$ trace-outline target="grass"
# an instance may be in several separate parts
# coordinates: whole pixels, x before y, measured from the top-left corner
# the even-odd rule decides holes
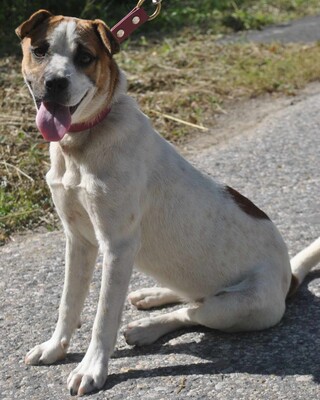
[[[153,21],[152,24],[147,24],[139,31],[143,34],[148,33],[171,35],[175,32],[179,32],[186,27],[191,27],[193,31],[196,27],[197,31],[209,32],[217,34],[247,29],[260,29],[265,26],[271,24],[298,18],[306,15],[315,14],[320,12],[320,5],[318,0],[198,0],[163,0],[162,7],[161,17]],[[109,0],[106,6],[101,2],[89,1],[86,6],[81,12],[81,17],[90,18],[96,18],[97,15],[111,25],[118,21],[120,17],[124,15],[132,8],[135,3],[133,0],[128,2],[115,0]],[[155,6],[151,6],[151,1],[146,1],[143,6],[149,13],[153,12]]]
[[[169,140],[178,144],[184,141],[198,129],[182,123],[182,121],[211,129],[214,125],[214,116],[228,109],[230,102],[248,99],[266,93],[294,96],[296,92],[307,84],[320,79],[320,44],[307,45],[253,44],[237,44],[219,45],[215,40],[217,32],[207,33],[185,31],[184,34],[174,35],[154,44],[141,37],[138,42],[128,42],[123,46],[123,50],[116,59],[127,74],[130,94],[136,97],[143,111],[152,118],[155,128]],[[42,226],[52,229],[56,228],[58,223],[44,176],[49,167],[48,146],[37,131],[34,124],[35,115],[34,106],[20,75],[20,61],[13,56],[0,58],[0,92],[3,100],[0,105],[0,243],[4,243],[13,233]],[[270,10],[272,1],[259,0],[250,4],[261,4],[260,13]],[[294,7],[293,14],[301,7],[302,0],[290,0]],[[284,3],[288,4],[288,0],[281,0],[276,3],[278,8]],[[281,17],[278,13],[272,13],[274,20]],[[235,13],[241,12],[235,2]],[[264,10],[261,3],[269,5]],[[307,3],[312,6],[313,0]],[[252,11],[250,15],[257,15]]]
[[[160,39],[190,31],[200,33],[223,34],[241,30],[260,29],[268,25],[320,13],[320,0],[163,0],[161,16],[150,23],[143,25],[133,37],[138,38],[145,35],[152,38]],[[35,11],[40,8],[46,8],[56,14],[72,15],[76,17],[92,19],[99,18],[104,20],[109,26],[113,26],[137,4],[137,0],[105,0],[101,1],[91,0],[74,0],[66,2],[59,0],[37,0],[31,1],[14,0],[6,2],[0,10],[0,54],[11,54],[16,52],[18,48],[14,30],[21,22],[26,19]],[[143,6],[150,15],[154,10],[151,0],[146,0]]]
[[[299,45],[286,46],[278,44],[265,45],[247,44],[219,45],[205,37],[199,35],[192,38],[166,41],[162,44],[155,47],[136,50],[131,50],[130,54],[125,51],[120,54],[119,60],[124,69],[129,72],[129,89],[132,94],[136,95],[141,106],[155,121],[155,126],[168,140],[178,142],[192,133],[193,129],[162,117],[158,113],[167,114],[201,126],[212,127],[214,114],[221,112],[228,102],[245,98],[254,97],[264,93],[283,93],[289,95],[294,95],[296,90],[303,87],[308,83],[320,78],[320,45],[303,46]]]

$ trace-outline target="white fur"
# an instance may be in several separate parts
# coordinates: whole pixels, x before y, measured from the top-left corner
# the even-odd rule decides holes
[[[319,259],[320,237],[316,240],[306,248],[299,253],[291,260],[291,264],[292,270],[294,274],[297,278],[300,284],[304,279],[312,267],[318,263]]]
[[[199,324],[224,331],[258,330],[270,327],[279,322],[285,310],[285,300],[291,283],[291,267],[286,246],[275,226],[267,219],[258,219],[243,212],[224,187],[198,171],[176,152],[174,148],[154,131],[148,119],[125,93],[125,77],[121,74],[111,113],[103,122],[89,131],[68,135],[61,142],[50,144],[51,168],[46,177],[58,212],[63,223],[66,236],[66,278],[60,306],[58,323],[51,339],[30,351],[25,359],[28,364],[42,363],[49,364],[64,356],[73,333],[80,321],[80,316],[90,283],[98,249],[103,252],[103,270],[99,302],[89,347],[83,360],[69,376],[68,386],[72,393],[83,394],[102,387],[106,379],[109,359],[114,347],[133,266],[155,277],[166,289],[155,288],[136,292],[129,296],[132,302],[143,309],[176,301],[183,301],[187,303],[181,310],[131,323],[126,330],[127,343],[140,345],[154,342],[160,336],[177,328]],[[320,260],[320,240],[312,250],[312,262],[308,264],[308,270]],[[82,82],[87,80],[78,74],[73,78]],[[63,62],[62,70],[68,71],[68,62]],[[305,253],[296,269],[308,258]]]

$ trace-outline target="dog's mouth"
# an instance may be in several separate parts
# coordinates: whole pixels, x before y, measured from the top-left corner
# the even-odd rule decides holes
[[[71,126],[71,118],[78,108],[83,101],[87,94],[87,92],[82,98],[79,103],[73,106],[68,106],[53,102],[40,101],[36,100],[37,110],[36,123],[38,128],[45,140],[50,141],[60,141],[68,131]]]
[[[80,102],[73,106],[67,106],[65,107],[69,107],[70,114],[73,115],[80,105],[86,96],[86,93],[81,100],[80,101]],[[37,112],[40,108],[42,103],[50,103],[54,104],[54,102],[47,102],[40,100],[36,100],[36,102]]]

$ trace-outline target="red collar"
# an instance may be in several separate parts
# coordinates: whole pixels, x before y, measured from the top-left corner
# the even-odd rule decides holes
[[[111,109],[109,106],[108,108],[104,109],[96,118],[91,121],[73,124],[71,126],[68,130],[68,132],[73,133],[84,131],[94,127],[104,120],[108,115],[110,113]]]

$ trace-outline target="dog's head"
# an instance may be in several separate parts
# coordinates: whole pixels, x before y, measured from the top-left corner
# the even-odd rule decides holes
[[[16,32],[22,42],[23,57],[22,70],[25,80],[34,99],[37,109],[37,124],[44,137],[49,140],[60,140],[72,124],[93,120],[106,108],[110,106],[119,76],[119,70],[112,56],[119,50],[118,44],[102,20],[85,20],[61,16],[55,16],[45,10],[39,10],[17,28]]]

